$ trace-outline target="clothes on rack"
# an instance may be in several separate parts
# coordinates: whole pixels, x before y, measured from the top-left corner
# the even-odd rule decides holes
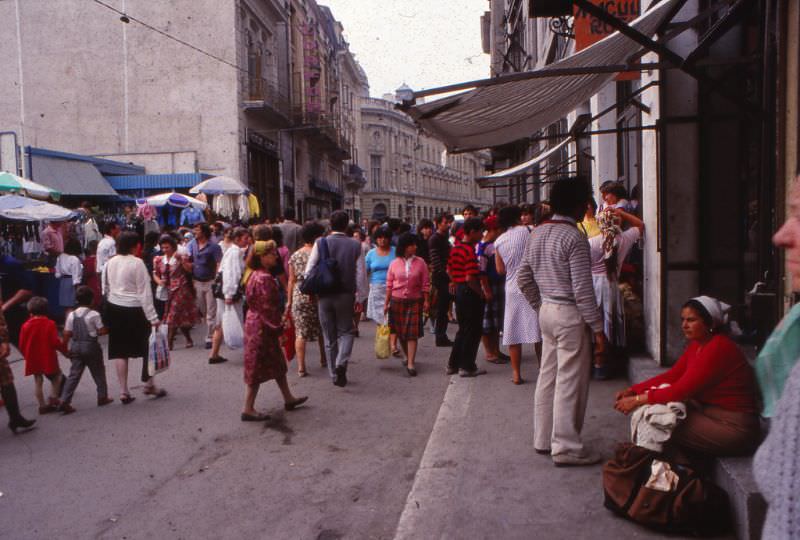
[[[198,223],[204,222],[205,218],[202,211],[190,205],[181,211],[179,224],[182,226],[185,225],[192,226]]]

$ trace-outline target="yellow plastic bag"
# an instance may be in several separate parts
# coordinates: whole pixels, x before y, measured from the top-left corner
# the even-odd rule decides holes
[[[390,329],[388,324],[384,324],[382,325],[378,325],[376,330],[375,345],[375,354],[378,359],[385,359],[390,357]]]

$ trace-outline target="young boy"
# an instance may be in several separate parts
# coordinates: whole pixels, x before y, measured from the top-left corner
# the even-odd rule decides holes
[[[39,414],[46,414],[56,411],[60,405],[59,398],[61,388],[65,379],[60,369],[57,356],[57,350],[67,355],[67,349],[59,338],[55,323],[47,317],[48,307],[47,299],[43,297],[33,297],[28,302],[27,307],[29,314],[29,318],[22,326],[19,339],[19,348],[25,358],[25,376],[34,375],[35,379],[35,393],[39,406]],[[45,376],[51,383],[51,394],[49,400],[45,401],[43,390],[43,382]]]
[[[71,405],[72,397],[87,366],[97,386],[97,406],[104,406],[114,401],[108,395],[106,377],[103,359],[103,351],[97,340],[98,336],[107,334],[108,330],[104,327],[99,313],[91,309],[94,298],[94,294],[89,286],[78,286],[75,296],[78,307],[67,317],[64,328],[63,339],[65,348],[69,348],[71,361],[71,369],[62,393],[60,411],[66,415],[76,411]]]

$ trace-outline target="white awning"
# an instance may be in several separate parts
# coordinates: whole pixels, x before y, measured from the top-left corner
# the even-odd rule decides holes
[[[426,131],[444,142],[452,153],[500,146],[529,136],[564,117],[587,101],[605,85],[616,77],[617,73],[594,73],[519,80],[483,87],[453,96],[412,107],[406,111]],[[597,43],[575,54],[547,66],[548,69],[561,68],[583,68],[595,66],[611,66],[625,64],[642,50],[642,46],[619,32],[615,32]],[[629,25],[646,36],[653,36],[678,0],[663,0]]]
[[[563,140],[563,141],[539,154],[533,158],[507,169],[493,173],[493,174],[479,178],[481,180],[488,180],[501,178],[505,178],[517,175],[529,168],[545,160],[573,140],[571,136]]]

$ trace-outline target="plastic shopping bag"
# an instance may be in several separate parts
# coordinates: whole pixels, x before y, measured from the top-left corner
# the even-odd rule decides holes
[[[222,320],[222,328],[225,344],[232,349],[238,349],[242,347],[244,343],[243,328],[236,309],[233,305],[225,304]]]
[[[149,339],[148,357],[149,367],[149,374],[152,376],[166,370],[169,366],[170,359],[167,335],[165,325],[161,325],[158,329],[152,329]]]
[[[388,324],[377,325],[375,341],[375,354],[378,359],[385,359],[390,357],[390,329]]]

